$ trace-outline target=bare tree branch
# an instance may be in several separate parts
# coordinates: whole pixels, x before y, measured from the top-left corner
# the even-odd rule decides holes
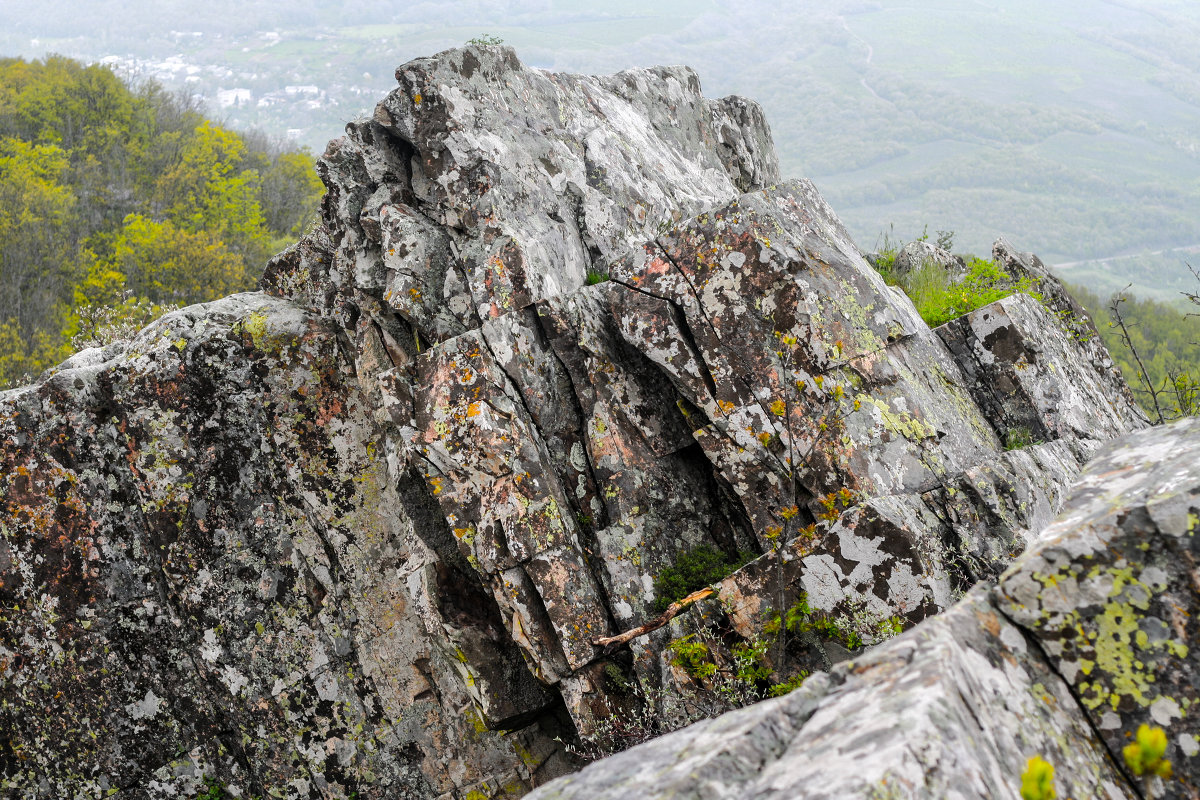
[[[1120,309],[1120,304],[1129,300],[1123,293],[1131,287],[1129,283],[1122,292],[1113,296],[1108,309],[1114,320],[1113,325],[1119,328],[1122,342],[1130,351],[1137,363],[1139,379],[1152,399],[1157,417],[1157,424],[1162,424],[1166,421],[1158,399],[1159,391],[1153,385],[1141,357],[1130,336],[1129,331]]]

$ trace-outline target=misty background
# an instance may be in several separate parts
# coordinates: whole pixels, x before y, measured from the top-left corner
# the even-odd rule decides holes
[[[209,113],[230,126],[292,139],[319,153],[349,119],[366,112],[394,86],[393,71],[400,63],[487,35],[502,38],[528,64],[547,69],[599,73],[655,64],[687,64],[698,70],[706,95],[744,94],[766,107],[785,175],[812,178],[867,252],[885,235],[900,241],[954,230],[956,251],[986,254],[998,235],[1060,267],[1063,277],[1105,295],[1132,282],[1138,295],[1173,302],[1195,282],[1184,262],[1200,267],[1200,6],[1186,0],[820,0],[811,3],[758,0],[618,0],[600,5],[576,0],[457,0],[436,3],[194,0],[3,0],[0,10],[0,56],[40,58],[51,52],[111,65],[122,76],[149,80],[202,97]]]

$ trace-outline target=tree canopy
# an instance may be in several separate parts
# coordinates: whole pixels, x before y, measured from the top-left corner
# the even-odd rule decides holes
[[[190,97],[170,94],[154,83],[130,86],[107,68],[53,55],[39,61],[0,58],[0,385],[11,384],[52,365],[70,352],[70,341],[94,316],[93,307],[131,308],[200,302],[254,287],[266,258],[296,237],[314,218],[322,189],[310,154],[273,142],[263,135],[234,132],[208,119]]]

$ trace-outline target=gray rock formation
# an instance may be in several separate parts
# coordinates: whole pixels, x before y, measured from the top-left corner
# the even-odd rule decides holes
[[[897,278],[901,278],[929,264],[943,267],[952,278],[959,279],[966,275],[966,267],[963,259],[927,241],[917,240],[904,245],[896,255],[892,271]]]
[[[1054,765],[1057,797],[1200,797],[1200,694],[1194,650],[1200,633],[1200,419],[1130,435],[1103,448],[1074,485],[1059,517],[993,587],[978,586],[948,612],[825,674],[816,675],[791,694],[703,722],[608,759],[533,792],[531,800],[600,800],[638,796],[648,800],[889,797],[978,798],[1017,797],[1028,758],[1039,756]],[[1141,723],[1164,729],[1174,774],[1170,780],[1131,774],[1122,752]]]
[[[853,655],[884,619],[905,628],[947,608],[977,579],[997,576],[1058,513],[1066,487],[1100,441],[1146,424],[1097,341],[1082,352],[1072,321],[1013,296],[934,333],[870,267],[809,181],[780,183],[768,128],[757,106],[741,99],[705,100],[689,69],[657,68],[594,78],[528,69],[505,47],[470,47],[411,62],[397,70],[398,88],[329,148],[318,166],[327,188],[321,228],[272,261],[259,292],[186,309],[162,319],[125,344],[78,354],[31,387],[0,394],[0,607],[0,786],[23,797],[190,797],[210,779],[236,793],[286,797],[515,797],[575,767],[560,745],[630,702],[614,683],[670,693],[688,689],[665,651],[669,641],[705,626],[747,639],[763,631],[766,610],[805,596],[815,611],[863,631],[849,647],[815,637],[782,658],[820,668]],[[615,653],[594,642],[657,616],[655,578],[700,545],[762,555],[721,583],[718,598]],[[951,648],[968,615],[959,611],[917,634]],[[1095,746],[1071,757],[1105,775]],[[1015,428],[1031,431],[1027,447],[1004,449]],[[1027,680],[1037,684],[1048,669],[1029,656]]]

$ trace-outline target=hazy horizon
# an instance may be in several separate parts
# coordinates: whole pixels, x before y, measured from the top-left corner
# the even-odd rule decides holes
[[[1103,292],[1132,280],[1144,294],[1167,296],[1187,276],[1179,248],[1200,244],[1200,37],[1200,8],[1191,3],[1095,0],[983,2],[830,0],[818,3],[718,2],[609,3],[602,11],[581,2],[445,2],[396,7],[389,3],[148,2],[38,3],[6,0],[0,54],[37,59],[50,52],[113,65],[203,96],[211,114],[233,125],[291,137],[318,151],[353,116],[372,107],[390,88],[395,66],[488,33],[506,40],[527,64],[554,70],[607,72],[662,63],[687,64],[698,71],[708,96],[739,94],[763,103],[786,175],[812,177],[863,247],[869,250],[883,231],[907,240],[927,231],[956,230],[958,249],[985,252],[998,235],[1053,262],[1089,262],[1070,268],[1069,276]],[[1134,255],[1102,264],[1095,259]]]

